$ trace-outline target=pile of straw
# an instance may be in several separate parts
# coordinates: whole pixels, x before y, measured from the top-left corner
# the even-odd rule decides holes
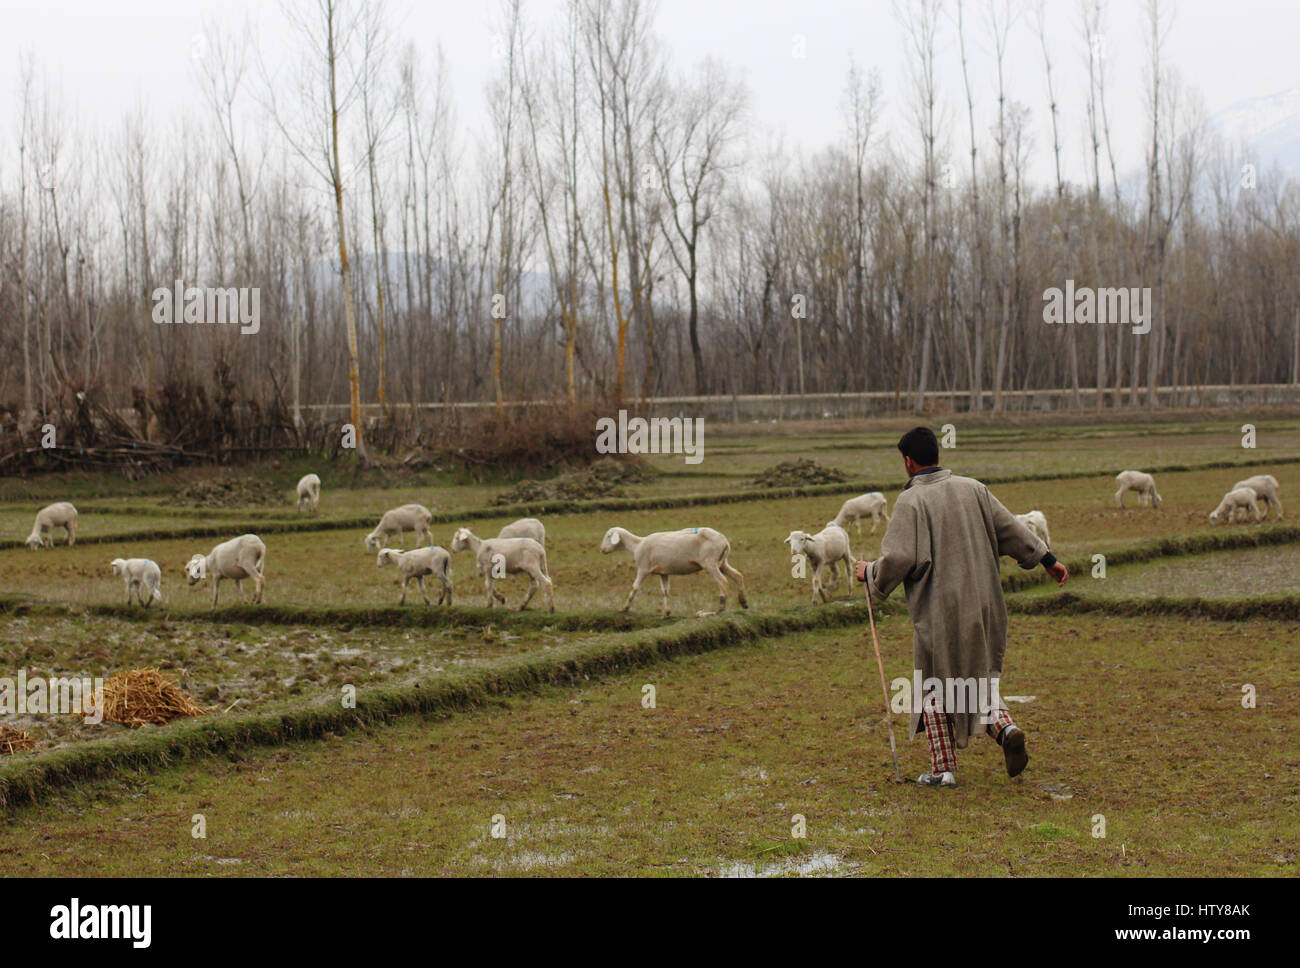
[[[172,678],[155,668],[125,671],[114,675],[104,684],[104,721],[136,726],[148,724],[163,724],[177,718],[203,715],[211,709],[196,704],[191,697],[180,689]]]
[[[0,725],[0,755],[10,755],[17,752],[27,751],[35,748],[37,744],[35,739],[24,730],[6,725]]]

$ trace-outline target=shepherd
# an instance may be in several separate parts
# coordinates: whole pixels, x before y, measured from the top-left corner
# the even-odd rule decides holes
[[[904,587],[913,630],[914,667],[920,679],[945,684],[911,700],[909,737],[924,731],[929,743],[932,769],[917,779],[924,786],[956,787],[956,749],[965,749],[971,736],[983,731],[1002,747],[1009,777],[1019,776],[1028,763],[1025,733],[1013,721],[999,697],[992,702],[980,697],[996,696],[1006,647],[1007,611],[1000,578],[999,556],[1009,555],[1026,571],[1041,564],[1062,587],[1070,576],[1065,566],[978,481],[939,467],[939,446],[935,434],[924,426],[909,430],[897,443],[908,479],[883,538],[878,560],[856,562],[855,573],[873,598],[882,602],[901,583]]]

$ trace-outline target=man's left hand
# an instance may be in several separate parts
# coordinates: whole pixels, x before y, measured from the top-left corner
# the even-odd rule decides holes
[[[858,560],[855,565],[854,573],[857,580],[864,583],[867,579],[867,571],[869,563],[865,560]]]

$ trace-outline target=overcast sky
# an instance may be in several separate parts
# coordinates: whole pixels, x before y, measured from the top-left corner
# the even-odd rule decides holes
[[[184,112],[203,117],[191,60],[194,39],[213,18],[234,26],[249,18],[265,51],[273,52],[293,43],[272,2],[251,0],[0,0],[0,134],[7,169],[16,121],[16,93],[20,54],[30,53],[82,126],[115,127],[123,113],[142,103],[156,122]],[[844,135],[841,99],[850,53],[864,66],[880,70],[887,104],[886,126],[893,136],[906,138],[907,78],[903,36],[888,0],[660,0],[655,24],[677,67],[686,67],[711,54],[748,79],[755,123],[810,152]],[[1183,0],[1174,4],[1175,17],[1166,52],[1168,64],[1201,96],[1210,115],[1248,99],[1300,88],[1300,0]],[[484,82],[497,64],[490,55],[497,4],[475,0],[389,0],[402,35],[431,50],[440,41],[448,61],[453,103],[466,130],[482,115]],[[1105,44],[1110,63],[1112,124],[1122,169],[1140,164],[1146,119],[1143,101],[1145,50],[1141,2],[1110,0]],[[1048,0],[1049,33],[1070,176],[1081,178],[1086,68],[1076,0]],[[1014,33],[1007,78],[1011,97],[1030,106],[1035,140],[1033,173],[1049,178],[1051,142],[1041,49],[1026,16]],[[964,101],[954,26],[947,22],[940,38],[940,81],[956,161],[963,163],[965,147]],[[993,79],[984,24],[985,0],[966,0],[977,107],[983,113],[993,108]],[[563,0],[530,0],[524,10],[537,32],[562,18]],[[806,57],[794,56],[797,35],[806,39]]]

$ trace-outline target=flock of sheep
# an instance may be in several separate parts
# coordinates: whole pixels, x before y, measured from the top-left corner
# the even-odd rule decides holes
[[[432,604],[425,590],[425,578],[432,577],[442,585],[438,604],[452,604],[451,554],[469,550],[484,581],[487,607],[507,601],[494,585],[495,580],[517,574],[529,577],[529,589],[518,609],[524,610],[541,587],[549,610],[554,613],[554,591],[547,564],[544,525],[535,518],[523,518],[504,526],[495,538],[481,538],[463,526],[454,533],[449,551],[432,543],[432,513],[421,504],[408,504],[387,511],[364,541],[366,552],[377,554],[377,567],[397,566],[402,588],[399,604],[404,605],[410,583],[415,581],[426,605]],[[643,582],[650,576],[659,577],[665,618],[670,615],[669,588],[670,577],[704,572],[719,586],[719,610],[725,610],[729,588],[734,584],[740,606],[748,608],[743,575],[727,561],[732,547],[724,535],[707,526],[638,536],[620,526],[607,530],[600,546],[601,552],[627,551],[634,559],[637,574],[622,610],[628,612]],[[847,527],[852,524],[860,537],[863,518],[871,518],[871,535],[890,518],[887,499],[878,491],[845,500],[836,517],[815,535],[798,529],[784,539],[793,556],[802,556],[811,571],[813,603],[828,601],[841,565],[851,586],[854,560]],[[254,603],[264,600],[266,547],[258,535],[245,534],[219,544],[207,555],[195,554],[184,567],[190,586],[212,579],[212,607],[217,607],[221,580],[233,580],[242,599],[244,579],[254,582]],[[1273,508],[1282,517],[1277,479],[1263,473],[1236,483],[1208,516],[1211,523],[1234,523],[1242,512],[1261,522]],[[113,574],[124,580],[127,604],[161,602],[161,569],[153,560],[142,558],[112,560]],[[70,502],[57,502],[40,510],[26,545],[33,550],[53,546],[53,529],[64,528],[69,546],[75,545],[77,510]],[[1137,492],[1139,506],[1158,508],[1162,500],[1151,474],[1127,469],[1117,475],[1116,507],[1123,507],[1127,491]],[[308,474],[297,483],[298,511],[316,513],[322,484],[316,474]],[[1050,546],[1046,516],[1033,510],[1015,517]],[[412,550],[384,547],[393,536],[402,541],[407,530],[415,534],[418,546]]]

